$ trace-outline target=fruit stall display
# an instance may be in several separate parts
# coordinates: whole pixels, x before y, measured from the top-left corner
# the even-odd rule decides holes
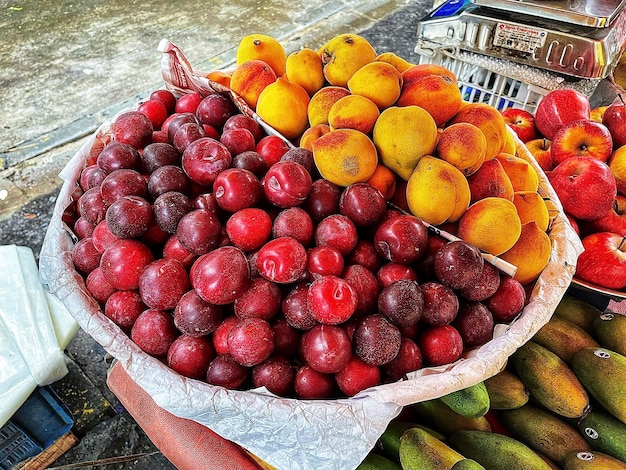
[[[545,172],[499,111],[487,104],[463,102],[454,75],[443,67],[410,64],[393,53],[377,54],[364,37],[342,33],[315,51],[307,48],[288,54],[274,38],[255,34],[243,38],[237,50],[237,66],[231,71],[195,72],[179,49],[164,39],[159,45],[165,87],[102,125],[62,172],[64,182],[40,257],[41,280],[62,300],[82,327],[122,364],[131,377],[165,410],[205,425],[279,468],[354,468],[364,459],[390,422],[406,406],[430,400],[473,386],[502,371],[509,357],[547,323],[570,284],[582,246]]]

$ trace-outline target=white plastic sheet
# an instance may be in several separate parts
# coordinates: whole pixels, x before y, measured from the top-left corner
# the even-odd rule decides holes
[[[39,274],[35,258],[30,248],[13,245],[0,246],[0,426],[4,425],[38,385],[47,385],[63,377],[67,372],[63,351],[79,326],[62,303],[44,290],[39,280]]]

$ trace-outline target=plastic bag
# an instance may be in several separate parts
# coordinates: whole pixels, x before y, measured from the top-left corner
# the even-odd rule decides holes
[[[5,424],[38,385],[47,385],[63,377],[67,372],[63,350],[77,330],[77,324],[60,302],[46,293],[40,283],[37,265],[31,248],[13,245],[0,246],[0,427]]]

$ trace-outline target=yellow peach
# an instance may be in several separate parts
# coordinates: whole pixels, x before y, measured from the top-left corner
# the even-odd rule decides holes
[[[247,61],[257,59],[266,62],[273,70],[277,77],[281,76],[285,73],[287,56],[285,50],[278,40],[268,35],[254,33],[243,37],[238,45],[236,53],[236,64],[240,65]]]
[[[460,122],[468,122],[474,124],[482,130],[487,140],[487,150],[485,160],[489,160],[496,157],[502,150],[505,144],[507,131],[506,124],[502,115],[497,109],[485,103],[469,103],[461,107],[461,108],[448,124]]]
[[[394,104],[400,95],[402,84],[402,78],[400,72],[392,65],[388,63],[379,61],[375,61],[364,65],[354,73],[347,83],[348,88],[352,94],[366,97],[372,101],[382,110]]]
[[[356,71],[364,65],[375,60],[377,53],[369,41],[360,35],[348,33],[344,33],[336,36],[331,39],[317,51],[322,60],[324,76],[331,85],[346,87],[348,81]]]
[[[308,107],[307,113],[310,126],[314,126],[318,124],[328,124],[328,113],[335,102],[341,98],[350,94],[350,92],[347,88],[336,86],[326,86],[322,88],[311,97]]]
[[[505,141],[501,152],[516,155],[516,145],[515,138],[512,132],[507,129]]]
[[[259,95],[268,85],[275,82],[277,78],[275,73],[271,67],[264,61],[256,59],[244,62],[236,67],[232,73],[230,81],[230,88],[245,101],[247,105],[255,111]]]
[[[522,225],[515,206],[510,200],[497,197],[488,197],[472,203],[459,220],[457,235],[467,242],[488,253],[498,256],[512,248],[520,237]]]
[[[453,117],[460,110],[462,101],[462,96],[459,88],[457,82],[447,76],[434,74],[431,74],[403,86],[401,93],[397,101],[397,106],[405,106],[414,105],[419,106],[425,109],[431,114],[437,125],[441,127]]]
[[[500,161],[496,159],[493,159],[483,162],[479,169],[467,177],[472,197],[472,203],[488,197],[496,197],[505,199],[511,201],[513,200],[514,191],[513,186]]]
[[[343,128],[349,128],[358,130],[366,134],[371,132],[380,114],[378,107],[374,102],[364,96],[356,95],[347,95],[336,102],[329,111],[328,120],[331,130]]]
[[[372,175],[367,181],[367,183],[377,188],[386,200],[390,200],[395,194],[397,186],[397,175],[383,164],[379,162],[377,165],[376,169]]]
[[[445,161],[429,155],[422,157],[408,179],[406,191],[406,200],[411,213],[426,222],[433,225],[439,225],[444,223],[455,222],[464,214],[470,204],[470,192],[466,178],[457,168]]]
[[[414,64],[409,62],[395,53],[389,51],[379,54],[375,59],[376,61],[380,61],[389,63],[397,69],[401,73],[413,66]]]
[[[317,52],[309,48],[305,48],[301,50],[293,52],[287,56],[286,63],[286,76],[288,80],[301,86],[306,90],[309,96],[313,96],[324,84],[325,80],[323,72],[321,59]]]
[[[436,156],[448,162],[460,170],[464,175],[469,176],[479,169],[484,160],[487,146],[486,138],[481,130],[473,124],[462,122],[448,126],[441,130],[435,150]]]
[[[392,106],[382,111],[373,129],[372,138],[382,162],[402,178],[407,181],[420,159],[425,155],[431,155],[434,151],[438,136],[437,126],[431,115],[425,110],[417,106],[402,107]]]
[[[513,202],[517,209],[518,214],[523,225],[533,220],[543,231],[547,231],[550,223],[550,217],[547,205],[542,196],[537,191],[519,191],[514,193]]]
[[[509,177],[514,191],[537,191],[539,186],[539,177],[534,167],[527,161],[523,158],[501,152],[497,155],[496,159],[500,161],[504,170]]]
[[[449,69],[439,64],[421,63],[412,66],[402,72],[403,82],[404,86],[408,86],[415,81],[430,75],[439,75],[446,76],[456,82],[458,81],[456,75]]]
[[[312,151],[315,164],[321,176],[331,182],[343,187],[359,182],[365,182],[372,176],[376,169],[378,162],[378,158],[376,149],[370,138],[362,132],[352,129],[340,129],[331,131],[315,140],[312,144]]]
[[[261,119],[288,139],[294,139],[299,138],[308,125],[307,110],[308,109],[309,97],[306,91],[300,86],[290,82],[284,78],[279,77],[275,82],[267,85],[259,95],[256,111]]]
[[[317,125],[307,128],[300,137],[299,146],[308,150],[312,150],[312,143],[320,137],[331,131],[330,128],[327,124],[315,124]]]
[[[217,71],[212,71],[207,74],[206,78],[213,82],[217,83],[226,87],[229,88],[231,87],[230,80],[231,82],[231,74],[223,71],[219,71],[215,70]]]
[[[500,255],[501,258],[517,267],[517,271],[513,277],[524,285],[528,284],[536,280],[547,265],[550,260],[551,252],[551,242],[549,236],[533,221],[522,225],[520,235],[516,243],[508,250]]]

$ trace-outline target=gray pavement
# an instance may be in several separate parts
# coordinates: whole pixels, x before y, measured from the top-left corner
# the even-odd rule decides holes
[[[342,32],[359,32],[369,40],[378,52],[393,51],[410,61],[418,61],[414,48],[417,22],[432,7],[433,1],[380,1],[354,0],[309,2],[293,0],[214,2],[183,0],[177,2],[141,1],[40,1],[18,3],[3,2],[0,16],[0,84],[3,89],[0,112],[0,244],[29,245],[38,256],[61,182],[57,174],[98,125],[121,109],[135,103],[160,86],[160,54],[155,50],[159,40],[165,37],[181,48],[195,68],[208,70],[226,68],[234,62],[234,50],[239,39],[250,32],[267,33],[279,39],[289,51],[302,47],[318,47],[324,40]],[[55,463],[75,468],[78,463],[131,454],[150,454],[129,462],[81,467],[96,469],[169,469],[174,468],[157,450],[105,385],[109,360],[103,348],[80,330],[67,349],[70,373],[54,387],[72,409],[91,406],[90,412],[80,414],[75,430],[81,441]]]

